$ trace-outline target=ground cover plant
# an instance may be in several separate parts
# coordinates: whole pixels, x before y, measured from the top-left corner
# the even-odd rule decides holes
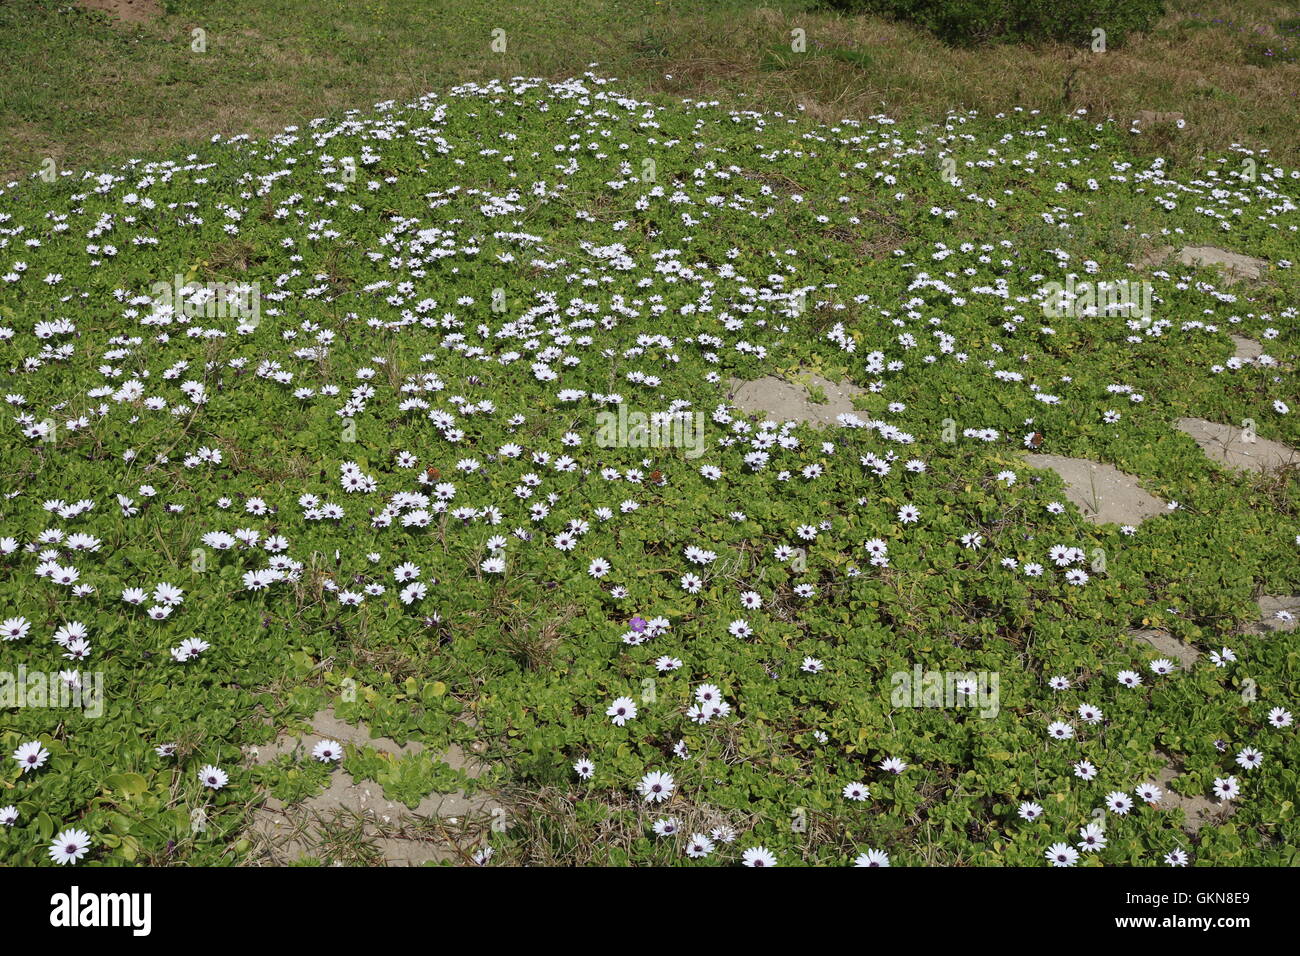
[[[344,771],[410,807],[428,795],[469,789],[487,802],[453,841],[473,862],[716,865],[1286,865],[1296,863],[1296,657],[1286,610],[1260,629],[1258,597],[1300,591],[1300,503],[1294,466],[1251,475],[1220,467],[1172,423],[1191,415],[1296,447],[1298,170],[1244,145],[1179,167],[1134,153],[1131,127],[1100,116],[950,113],[939,123],[905,126],[881,115],[825,124],[800,114],[632,94],[620,81],[589,73],[572,80],[495,79],[295,126],[268,138],[225,136],[185,154],[7,186],[0,196],[0,368],[5,369],[0,522],[0,669],[82,689],[82,706],[5,706],[0,748],[0,859],[19,864],[255,863],[250,818],[265,798],[303,802]],[[1029,451],[1108,461],[1169,505],[1135,526],[1090,523]],[[811,377],[854,385],[853,409],[825,428],[749,415],[733,403],[734,380]],[[399,757],[330,740],[256,766],[248,754],[324,709],[422,751]],[[1259,279],[1242,283],[1161,250],[1216,244],[1264,261]],[[1150,316],[1089,305],[1086,282],[1151,282]],[[1159,628],[1201,657],[1183,666],[1131,634]],[[438,756],[454,744],[484,761],[474,779]],[[1211,819],[1191,833],[1185,801],[1211,800]],[[1235,359],[1233,334],[1261,345],[1254,358]]]

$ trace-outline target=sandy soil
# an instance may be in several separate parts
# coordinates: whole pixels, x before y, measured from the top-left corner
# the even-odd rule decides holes
[[[467,822],[490,814],[494,805],[480,794],[470,798],[463,793],[430,794],[414,809],[387,799],[378,783],[354,780],[341,766],[336,766],[328,789],[289,808],[269,794],[262,807],[254,811],[250,834],[262,863],[282,865],[305,856],[321,856],[331,830],[359,829],[366,841],[381,854],[385,865],[413,865],[465,858],[465,848],[455,836],[465,831]],[[310,719],[310,733],[281,735],[271,745],[249,749],[247,756],[253,764],[266,764],[285,754],[307,755],[318,740],[333,739],[350,748],[368,746],[397,758],[422,752],[424,745],[414,741],[402,746],[389,738],[373,737],[365,724],[346,724],[330,710],[321,710]],[[455,746],[438,759],[475,777],[482,767]]]
[[[1284,444],[1251,434],[1241,427],[1220,424],[1197,418],[1179,418],[1176,423],[1177,427],[1196,441],[1207,456],[1232,468],[1260,472],[1293,464],[1300,464],[1300,451]]]
[[[1084,459],[1045,454],[1030,454],[1025,456],[1027,463],[1033,467],[1054,470],[1066,484],[1066,495],[1082,512],[1086,520],[1096,524],[1114,523],[1124,525],[1136,525],[1165,511],[1165,502],[1142,489],[1136,478],[1107,464]]]
[[[777,422],[796,421],[816,426],[834,425],[838,415],[855,413],[851,398],[863,390],[850,383],[836,384],[814,374],[800,376],[800,384],[793,383],[771,376],[746,382],[739,379],[730,379],[732,394],[731,402],[747,412],[763,415]],[[808,386],[821,389],[829,400],[825,403],[813,403]]]

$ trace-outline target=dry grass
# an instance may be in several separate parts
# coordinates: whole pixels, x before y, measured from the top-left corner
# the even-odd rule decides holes
[[[110,24],[49,0],[31,0],[27,5],[0,6],[0,52],[13,67],[0,99],[0,179],[37,168],[47,156],[73,167],[184,148],[220,134],[274,132],[285,125],[472,80],[527,74],[560,79],[590,68],[625,78],[630,88],[719,101],[741,108],[799,110],[822,122],[885,112],[905,122],[937,122],[950,108],[999,112],[1018,107],[1057,113],[1081,108],[1127,121],[1143,110],[1184,115],[1186,129],[1163,128],[1133,139],[1140,149],[1166,151],[1174,160],[1237,142],[1271,149],[1280,162],[1300,162],[1300,65],[1258,56],[1260,42],[1278,40],[1277,23],[1296,16],[1295,5],[1266,0],[1173,0],[1158,28],[1102,55],[1055,44],[954,49],[905,24],[810,9],[808,0],[779,0],[761,8],[740,0],[630,4],[625,0],[548,0],[518,6],[463,0],[457,21],[431,20],[419,0],[389,0],[360,6],[336,0],[233,0],[217,9],[188,0],[172,0],[167,15],[144,22]],[[190,52],[190,31],[198,24],[208,28],[208,53]],[[509,31],[508,51],[493,54],[487,40],[495,25]],[[806,30],[807,52],[792,53],[790,30]]]
[[[545,786],[537,790],[513,791],[502,794],[510,811],[512,844],[503,861],[514,865],[579,867],[606,864],[610,860],[629,853],[633,844],[644,839],[658,819],[671,816],[680,820],[680,841],[697,832],[708,833],[714,826],[729,825],[742,832],[756,821],[704,805],[699,805],[678,796],[665,805],[652,807],[630,796],[613,794],[580,808],[576,794]],[[664,858],[680,858],[682,851],[663,840]]]
[[[1101,54],[1059,45],[997,45],[973,49],[952,49],[912,26],[871,18],[759,8],[735,20],[725,34],[711,33],[707,14],[683,15],[658,31],[658,74],[652,87],[675,94],[734,99],[747,98],[779,108],[800,109],[821,122],[882,112],[920,122],[941,119],[948,109],[973,109],[993,114],[1019,107],[1053,113],[1084,109],[1099,117],[1113,115],[1127,123],[1141,111],[1182,114],[1188,125],[1166,141],[1148,144],[1185,156],[1237,142],[1271,147],[1278,157],[1294,162],[1300,154],[1295,131],[1300,128],[1300,64],[1251,65],[1246,52],[1255,35],[1276,36],[1275,23],[1296,13],[1292,5],[1268,2],[1175,2],[1161,23],[1149,34],[1135,36],[1127,46]],[[795,27],[807,31],[807,52],[801,55],[783,52]],[[1208,23],[1216,17],[1235,20],[1232,25]],[[719,59],[719,45],[734,53]]]

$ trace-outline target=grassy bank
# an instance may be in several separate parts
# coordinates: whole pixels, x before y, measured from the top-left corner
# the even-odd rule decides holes
[[[32,172],[50,157],[62,167],[78,168],[202,141],[215,133],[255,133],[456,83],[525,74],[556,78],[575,75],[596,61],[603,74],[627,77],[629,88],[781,109],[801,108],[825,121],[883,111],[905,122],[938,119],[949,107],[998,112],[1018,106],[1053,113],[1082,108],[1129,119],[1143,110],[1184,115],[1184,128],[1161,122],[1139,146],[1179,158],[1237,143],[1272,147],[1278,160],[1294,161],[1300,116],[1300,66],[1295,63],[1300,14],[1294,4],[1268,2],[1174,2],[1156,30],[1104,55],[1057,45],[953,50],[913,27],[869,17],[845,17],[799,0],[762,5],[724,0],[681,3],[635,0],[553,0],[507,5],[476,0],[437,4],[414,0],[354,3],[337,0],[165,0],[156,16],[126,22],[58,0],[0,2],[0,53],[8,74],[0,89],[0,173]],[[791,52],[791,30],[806,30],[807,52]]]

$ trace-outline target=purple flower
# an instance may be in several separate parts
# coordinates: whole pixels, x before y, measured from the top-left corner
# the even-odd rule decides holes
[[[639,634],[645,631],[649,623],[643,618],[639,616],[631,618],[629,625],[632,631]]]

